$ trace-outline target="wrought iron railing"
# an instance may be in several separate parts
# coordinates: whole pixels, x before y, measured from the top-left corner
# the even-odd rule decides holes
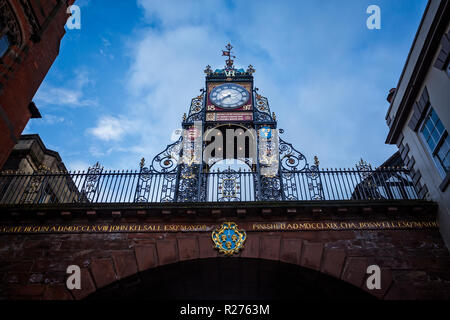
[[[186,176],[180,180],[180,172],[162,173],[142,170],[138,171],[105,171],[99,167],[87,172],[51,172],[30,174],[20,173],[0,173],[0,205],[41,204],[59,203],[63,204],[78,203],[150,203],[173,202],[192,202],[190,198],[183,198],[185,194],[181,191],[191,180],[198,185],[198,197],[196,202],[257,201],[279,200],[292,201],[377,200],[411,200],[419,198],[414,188],[413,183],[408,171],[402,168],[363,169],[359,168],[351,169],[316,170],[280,172],[279,176],[263,177],[252,171],[225,169],[201,173],[199,178]]]

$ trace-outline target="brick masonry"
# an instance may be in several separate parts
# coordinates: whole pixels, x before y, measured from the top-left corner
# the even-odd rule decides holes
[[[60,42],[65,33],[64,27],[68,18],[67,7],[75,2],[74,0],[62,1],[52,0],[40,1],[36,0],[26,1],[13,1],[7,0],[22,32],[22,43],[13,45],[1,60],[0,75],[0,166],[1,169],[12,149],[18,140],[22,132],[32,115],[29,106],[32,99],[59,53]],[[32,40],[38,33],[41,41]],[[34,26],[38,26],[40,30],[33,30]],[[30,7],[23,4],[30,3]]]

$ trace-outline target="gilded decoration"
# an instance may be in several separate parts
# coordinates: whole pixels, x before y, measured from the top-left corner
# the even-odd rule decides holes
[[[236,254],[244,248],[244,244],[246,240],[246,232],[242,230],[239,230],[237,224],[233,222],[225,222],[217,229],[212,233],[212,239],[215,245],[215,248],[219,250],[219,252],[229,256]]]

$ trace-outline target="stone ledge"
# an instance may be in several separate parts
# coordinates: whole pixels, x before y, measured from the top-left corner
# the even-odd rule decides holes
[[[387,212],[401,216],[408,215],[419,207],[422,215],[432,216],[437,214],[437,204],[433,202],[424,200],[387,200],[359,201],[296,201],[262,202],[212,203],[170,203],[158,204],[126,203],[104,204],[69,204],[47,205],[0,205],[0,212],[6,213],[0,216],[0,221],[19,219],[32,219],[38,216],[43,219],[61,218],[61,212],[72,213],[63,217],[67,220],[83,218],[98,219],[104,218],[117,220],[136,217],[157,218],[165,217],[171,219],[179,217],[219,217],[223,216],[236,217],[261,217],[270,219],[272,217],[312,217],[336,215],[342,218],[353,216],[365,217]]]

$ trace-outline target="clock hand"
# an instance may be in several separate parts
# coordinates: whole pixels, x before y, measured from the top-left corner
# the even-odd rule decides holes
[[[229,94],[226,96],[221,98],[220,101],[224,101],[223,100],[232,96],[233,95]]]

